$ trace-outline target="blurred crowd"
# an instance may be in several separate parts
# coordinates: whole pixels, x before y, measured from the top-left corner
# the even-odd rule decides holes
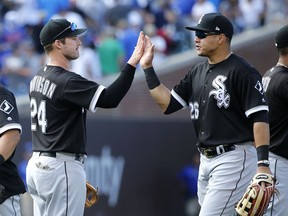
[[[162,64],[166,57],[193,48],[193,32],[185,30],[184,26],[195,25],[203,14],[210,12],[221,12],[233,22],[236,34],[252,29],[258,28],[268,23],[282,21],[286,19],[288,12],[288,0],[157,0],[48,0],[0,0],[0,81],[16,95],[22,95],[28,93],[30,79],[46,61],[43,48],[39,40],[39,33],[44,24],[51,18],[64,18],[76,23],[78,27],[84,27],[89,28],[81,39],[83,43],[80,52],[81,57],[73,62],[71,70],[80,74],[84,77],[92,80],[118,73],[133,51],[140,31],[142,30],[151,37],[152,41],[155,45],[155,54],[154,63],[155,67]]]

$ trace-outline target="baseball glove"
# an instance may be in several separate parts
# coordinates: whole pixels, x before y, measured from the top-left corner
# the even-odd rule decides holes
[[[95,204],[99,199],[98,188],[95,189],[87,180],[86,185],[86,196],[85,207],[88,208]]]
[[[275,190],[275,180],[273,176],[269,174],[265,173],[257,173],[253,178],[251,184],[248,186],[246,191],[240,200],[236,205],[235,210],[238,216],[262,216],[266,210],[270,201],[271,198],[276,191]]]

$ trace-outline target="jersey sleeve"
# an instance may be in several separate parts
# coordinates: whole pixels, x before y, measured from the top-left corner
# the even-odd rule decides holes
[[[269,111],[268,106],[265,97],[264,93],[264,89],[261,80],[261,75],[256,71],[251,69],[251,73],[247,73],[246,75],[242,77],[243,81],[244,82],[239,82],[238,88],[239,96],[242,105],[246,116],[249,117],[250,115],[259,111]]]
[[[284,79],[281,87],[278,87],[282,90],[280,90],[282,94],[283,101],[284,101],[287,106],[288,104],[288,80],[286,77],[285,81]]]
[[[13,129],[11,130],[15,129],[19,130],[20,134],[22,132],[22,128],[19,122],[19,118],[18,111],[14,95],[6,89],[2,87],[0,87],[0,134],[2,134],[7,131]]]
[[[199,87],[201,88],[205,78],[205,72],[209,70],[209,65],[207,61],[207,60],[203,62],[193,66],[188,72],[181,80],[177,86],[176,84],[171,92],[171,94],[183,107],[184,108],[188,108],[189,106],[189,102],[192,100],[196,100],[196,99],[192,97],[195,97],[200,94]]]
[[[192,88],[190,88],[189,79],[190,81],[189,74],[190,73],[186,74],[184,78],[182,79],[178,85],[175,85],[171,91],[171,94],[173,98],[181,104],[183,108],[187,108],[189,105],[189,99],[190,97],[189,92],[192,92],[188,90]]]
[[[92,111],[90,112],[94,112],[97,110],[96,105],[97,102],[101,93],[105,88],[105,87],[93,81],[88,80],[78,75],[75,75],[70,79],[65,87],[64,92],[64,99],[69,102],[76,105],[77,106],[83,107],[86,109]]]

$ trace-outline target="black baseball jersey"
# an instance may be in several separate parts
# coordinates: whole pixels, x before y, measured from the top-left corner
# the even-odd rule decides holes
[[[14,95],[4,87],[0,83],[0,136],[2,136],[6,131],[16,129],[21,133],[22,129],[21,124],[20,126],[18,112]],[[12,160],[15,153],[15,150],[12,155],[2,164],[0,166],[0,184],[5,187],[5,198],[9,198],[11,196],[19,194],[25,193],[25,186],[20,176],[19,176],[17,167]]]
[[[68,71],[59,66],[44,66],[30,82],[30,91],[31,123],[33,151],[48,151],[74,153],[82,153],[86,154],[86,111],[89,110],[95,113],[96,109],[96,103],[101,93],[105,88],[95,82],[88,80],[73,72]]]
[[[265,93],[269,107],[269,112],[270,134],[270,151],[276,154],[288,159],[288,135],[287,131],[288,127],[288,68],[281,66],[275,66],[269,70],[265,73],[262,80]]]
[[[243,59],[235,54],[231,54],[228,58],[219,63],[211,65],[207,61],[198,64],[191,68],[187,75],[183,78],[179,84],[175,86],[171,92],[172,95],[184,108],[190,106],[190,116],[193,121],[197,136],[200,144],[204,146],[210,146],[222,144],[228,144],[245,142],[254,140],[253,135],[253,121],[248,117],[252,114],[259,111],[268,111],[268,107],[265,100],[262,86],[260,73]]]

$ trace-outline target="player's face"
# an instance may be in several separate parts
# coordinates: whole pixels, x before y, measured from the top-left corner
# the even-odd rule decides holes
[[[62,48],[62,54],[64,55],[66,59],[70,60],[74,60],[78,58],[79,58],[79,48],[82,43],[81,42],[77,36],[73,36],[75,37],[67,37],[65,41],[65,43]]]
[[[194,43],[195,41],[195,46],[198,56],[203,56],[210,57],[216,51],[218,46],[217,42],[219,38],[219,34],[213,33],[206,33],[202,31],[196,31],[195,34]]]

